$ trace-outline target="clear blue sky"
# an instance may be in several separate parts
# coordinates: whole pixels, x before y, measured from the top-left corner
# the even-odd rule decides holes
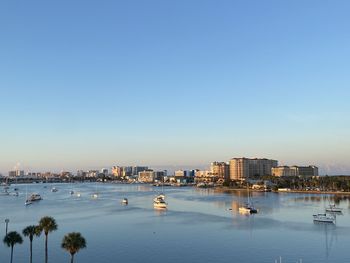
[[[350,1],[299,0],[289,1],[180,0],[98,1],[77,0],[71,1],[25,1],[5,0],[0,3],[0,169],[4,174],[19,161],[24,169],[37,170],[72,170],[84,168],[99,168],[116,164],[126,164],[206,166],[213,160],[227,161],[232,157],[264,157],[278,159],[281,164],[314,164],[320,166],[324,173],[350,173],[350,15]]]

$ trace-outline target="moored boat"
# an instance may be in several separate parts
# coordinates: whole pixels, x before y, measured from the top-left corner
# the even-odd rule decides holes
[[[127,198],[123,198],[122,203],[124,205],[128,205],[128,199]]]
[[[342,211],[343,209],[338,207],[337,208],[335,204],[331,204],[325,209],[326,211],[326,212],[341,213],[342,213]]]
[[[33,202],[42,200],[42,199],[41,195],[37,193],[34,193],[30,195],[29,198],[28,197],[26,201],[28,201]]]
[[[160,194],[154,198],[153,201],[154,208],[161,209],[166,209],[167,207],[167,203],[165,201],[165,196],[164,194]]]
[[[313,221],[316,222],[328,223],[332,223],[334,224],[336,220],[336,217],[334,215],[320,214],[316,214],[314,215],[313,216]]]

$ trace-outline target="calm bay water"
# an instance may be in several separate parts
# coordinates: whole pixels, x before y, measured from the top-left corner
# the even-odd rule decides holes
[[[246,216],[238,214],[239,204],[246,202],[246,192],[225,193],[207,189],[164,187],[169,207],[167,211],[154,211],[152,201],[155,195],[160,192],[162,188],[145,185],[93,184],[36,184],[11,186],[10,192],[15,187],[19,188],[20,196],[0,196],[0,237],[4,237],[5,227],[4,218],[10,218],[9,231],[21,231],[25,226],[37,223],[42,216],[54,216],[60,228],[49,235],[49,263],[69,262],[69,254],[59,247],[64,234],[74,231],[80,231],[86,239],[88,244],[87,249],[81,250],[76,257],[76,262],[95,263],[128,262],[136,263],[141,262],[192,262],[232,262],[249,263],[273,262],[281,256],[284,262],[296,262],[301,259],[305,262],[350,262],[350,216],[349,201],[346,197],[337,199],[338,205],[344,209],[343,215],[337,216],[336,225],[314,224],[312,220],[312,214],[323,212],[332,197],[325,195],[278,193],[253,193],[255,204],[259,211],[258,215]],[[15,247],[14,262],[29,262],[29,241],[24,237],[24,243]],[[35,262],[44,262],[44,237],[42,236],[33,241],[33,257]],[[27,193],[38,192],[45,199],[28,207],[23,205]],[[0,243],[0,263],[9,261],[10,249]],[[126,196],[129,200],[129,206],[121,206],[121,200]],[[99,198],[94,200],[90,197],[95,191],[99,192]],[[69,195],[71,190],[81,193],[81,197]],[[59,191],[54,193],[50,191],[54,185]]]

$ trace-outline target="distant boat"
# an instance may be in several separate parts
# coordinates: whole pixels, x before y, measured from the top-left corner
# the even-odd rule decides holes
[[[72,189],[70,192],[70,195],[74,195],[74,191]]]
[[[32,193],[30,197],[26,199],[25,204],[26,205],[28,205],[32,203],[33,202],[39,201],[42,200],[42,196],[41,198],[40,194],[36,193]]]
[[[249,186],[247,186],[247,195],[248,195],[247,199],[247,203],[244,205],[240,207],[239,208],[239,213],[244,214],[254,214],[258,212],[258,211],[254,206],[250,199]]]
[[[128,205],[128,199],[127,198],[123,198],[122,203],[122,204],[127,205]]]
[[[316,214],[314,215],[313,216],[313,221],[316,222],[328,223],[332,223],[334,224],[336,220],[336,217],[334,215],[320,214]]]
[[[96,193],[95,193],[90,196],[94,199],[97,199],[98,198],[98,194]]]
[[[59,190],[55,187],[54,186],[51,190],[51,192],[57,192]]]
[[[153,201],[154,208],[162,209],[166,209],[167,207],[167,203],[165,201],[165,196],[164,194],[160,194],[154,198]]]
[[[342,211],[343,209],[338,207],[337,208],[335,204],[330,204],[325,210],[327,211],[325,212],[342,213]]]

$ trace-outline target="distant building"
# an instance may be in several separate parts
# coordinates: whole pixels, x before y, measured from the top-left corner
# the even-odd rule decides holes
[[[138,173],[138,181],[140,182],[149,183],[153,183],[155,179],[155,172],[152,170],[144,170],[146,171],[142,171]]]
[[[212,162],[211,165],[210,169],[212,176],[217,177],[217,180],[221,182],[229,181],[229,164],[225,162]]]
[[[229,167],[230,173],[230,180],[243,180],[252,177],[256,176],[271,175],[271,169],[278,166],[278,161],[276,160],[267,159],[263,158],[264,159],[256,158],[252,159],[248,158],[234,158],[230,160],[229,164],[230,168]]]
[[[109,170],[106,168],[102,168],[100,171],[100,173],[106,175],[106,177],[109,173]]]
[[[249,159],[245,158],[234,158],[230,160],[229,164],[230,168],[230,180],[242,180],[249,177]]]
[[[281,177],[284,176],[318,176],[318,167],[314,166],[278,166],[280,167],[276,167],[272,168],[271,172],[273,176]]]
[[[9,171],[9,174],[8,172],[9,177],[23,177],[25,174],[23,170],[12,170],[14,171]]]
[[[138,175],[139,173],[140,172],[145,171],[149,169],[147,166],[135,166],[133,167],[132,168],[132,175]]]
[[[163,171],[155,171],[154,174],[155,178],[154,179],[158,181],[163,182],[165,177],[167,176],[167,171],[165,170]]]
[[[9,177],[16,177],[16,171],[9,171],[8,174]]]

